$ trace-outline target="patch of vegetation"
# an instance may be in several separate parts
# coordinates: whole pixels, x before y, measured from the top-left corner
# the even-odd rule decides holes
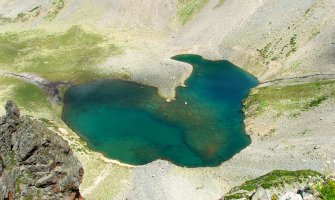
[[[270,51],[270,50],[272,43],[270,43],[272,42],[268,43],[265,47],[261,49],[257,49],[257,50],[263,58],[266,58],[264,59],[270,58],[273,53],[273,51]]]
[[[308,8],[304,13],[304,17],[307,17],[310,12],[311,12],[311,8]]]
[[[1,13],[0,15],[0,25],[8,23],[13,23],[13,19],[8,17],[4,17]]]
[[[53,3],[53,7],[48,13],[44,19],[48,21],[53,21],[51,20],[55,19],[58,14],[65,6],[65,1],[63,0],[54,0]]]
[[[37,190],[36,196],[37,200],[42,200],[41,191],[39,190]]]
[[[320,184],[317,188],[317,189],[320,193],[322,197],[322,199],[327,200],[335,200],[335,181],[331,179],[327,179],[325,182]]]
[[[32,112],[36,112],[40,111],[51,110],[52,106],[45,92],[36,86],[19,79],[12,77],[0,76],[0,87],[1,91],[0,94],[0,98],[1,102],[6,102],[9,98],[15,101],[19,107],[24,108],[25,111]]]
[[[9,154],[9,156],[8,163],[6,163],[6,167],[8,170],[12,170],[16,164],[15,154],[12,150]]]
[[[311,101],[306,105],[305,106],[303,109],[304,110],[308,110],[310,108],[316,107],[320,105],[323,101],[327,100],[327,96],[319,96],[321,97],[316,97],[318,98],[314,99]]]
[[[179,22],[183,25],[187,24],[188,22],[192,20],[194,16],[200,12],[208,2],[208,0],[178,0],[178,6],[177,17]]]
[[[223,5],[225,1],[226,0],[220,0],[219,3],[214,7],[217,8]]]
[[[33,195],[29,194],[29,195],[22,197],[22,200],[34,200]]]
[[[274,128],[270,130],[269,134],[272,135],[276,132],[276,129]]]
[[[272,86],[257,88],[251,92],[248,98],[244,101],[245,109],[248,115],[256,115],[261,113],[271,108],[280,113],[287,111],[296,113],[307,110],[311,108],[319,106],[320,104],[328,99],[335,99],[335,81],[318,81],[309,83],[295,85],[283,86]]]
[[[27,184],[27,180],[24,175],[25,174],[19,174],[16,179],[15,182],[15,189],[16,193],[20,193],[21,191],[21,184],[23,185]]]
[[[320,30],[316,27],[314,29],[313,27],[310,37],[310,39],[315,37],[320,34]]]
[[[301,66],[302,62],[301,60],[298,60],[294,62],[291,64],[291,67],[292,69],[297,68]]]
[[[291,48],[290,51],[286,54],[286,58],[287,57],[293,53],[296,52],[297,48],[297,34],[295,34],[291,37],[290,42],[289,44]]]
[[[286,185],[297,183],[307,182],[311,177],[322,177],[322,174],[319,173],[311,170],[291,171],[280,170],[276,170],[260,177],[252,180],[247,181],[243,184],[240,186],[233,188],[225,197],[225,199],[235,199],[244,198],[249,199],[249,194],[255,191],[260,187],[264,188],[265,189],[276,188],[280,187],[281,188],[285,186]]]
[[[261,57],[263,58],[263,63],[268,64],[272,61],[278,60],[278,59],[287,57],[293,53],[297,51],[298,46],[297,44],[298,36],[299,35],[295,34],[291,37],[281,38],[277,38],[272,41],[268,42],[264,47],[257,49],[256,49]]]
[[[102,75],[95,70],[96,65],[102,62],[108,57],[118,54],[122,52],[120,48],[113,44],[101,35],[93,33],[88,33],[78,26],[74,26],[64,33],[57,33],[49,34],[43,31],[38,31],[16,32],[0,34],[0,65],[2,69],[14,72],[22,72],[35,73],[50,80],[60,80],[78,83],[102,77]]]

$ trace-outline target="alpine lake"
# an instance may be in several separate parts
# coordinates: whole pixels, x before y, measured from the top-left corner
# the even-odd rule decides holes
[[[226,60],[212,61],[204,59],[200,56],[194,55],[178,55],[171,59],[191,64],[193,68],[192,75],[186,80],[186,87],[177,87],[176,92],[176,100],[169,102],[157,95],[157,88],[123,80],[100,80],[72,87],[66,92],[62,118],[66,124],[82,137],[88,144],[91,149],[102,153],[107,157],[125,163],[133,165],[143,165],[158,159],[167,160],[179,166],[192,167],[198,167],[217,166],[230,158],[250,144],[250,137],[246,135],[243,122],[244,118],[242,102],[252,88],[260,84],[256,78]]]

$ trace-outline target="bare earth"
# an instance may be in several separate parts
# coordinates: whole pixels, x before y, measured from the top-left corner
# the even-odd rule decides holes
[[[160,95],[168,100],[173,100],[175,87],[182,85],[192,71],[191,66],[169,59],[175,55],[185,53],[198,54],[211,59],[227,59],[251,73],[263,82],[275,79],[295,77],[317,74],[335,74],[335,0],[226,0],[222,7],[214,8],[219,0],[211,0],[193,20],[183,27],[176,22],[177,1],[131,0],[100,0],[99,2],[91,0],[68,0],[64,8],[51,23],[42,19],[52,5],[51,0],[42,2],[41,15],[24,22],[0,25],[0,32],[28,30],[41,28],[50,31],[61,31],[78,24],[82,25],[85,29],[105,34],[126,51],[121,55],[112,57],[95,67],[97,71],[107,74],[117,71],[126,71],[131,74],[131,80],[157,87]],[[67,139],[83,164],[85,172],[81,190],[86,199],[177,200],[217,200],[233,187],[249,179],[257,177],[276,169],[287,169],[292,170],[305,169],[324,170],[324,163],[335,156],[335,102],[329,100],[314,108],[309,110],[294,118],[287,115],[277,116],[271,109],[255,117],[245,118],[246,132],[252,137],[252,144],[218,167],[190,169],[176,166],[166,161],[158,161],[142,166],[129,166],[105,158],[100,154],[87,149],[76,134],[71,131],[60,119],[53,121],[60,128],[49,127],[54,131]],[[27,12],[36,6],[40,1],[3,0],[0,4],[0,12],[5,17],[13,17],[22,12]],[[276,130],[271,135],[267,134],[272,130]],[[79,152],[79,147],[87,150]],[[285,84],[297,83],[293,81]]]

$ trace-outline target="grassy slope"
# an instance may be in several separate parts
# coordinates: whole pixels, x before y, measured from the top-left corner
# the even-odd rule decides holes
[[[309,83],[295,85],[283,86],[271,86],[259,88],[254,89],[249,96],[244,102],[245,110],[247,114],[257,115],[271,108],[279,113],[279,114],[287,112],[294,113],[300,113],[300,112],[317,106],[324,101],[328,99],[335,99],[335,81],[318,81]]]
[[[201,11],[208,2],[208,0],[178,0],[178,6],[177,17],[180,23],[183,25],[187,24],[188,22],[192,20],[195,15]]]
[[[25,82],[19,79],[4,76],[0,76],[0,102],[5,102],[9,99],[14,100],[25,114],[34,115],[35,117],[48,118],[52,118],[53,112],[51,112],[52,106],[45,92],[36,86]]]
[[[322,177],[322,174],[311,170],[292,171],[276,170],[258,178],[251,180],[247,181],[241,185],[232,189],[231,191],[226,194],[225,198],[226,200],[233,199],[245,198],[249,199],[249,195],[256,191],[260,187],[267,189],[271,189],[276,188],[276,189],[285,187],[285,185],[291,185],[297,183],[302,183],[307,182],[313,177]],[[274,196],[272,197],[277,199]]]
[[[65,32],[57,33],[48,33],[42,30],[38,30],[21,32],[11,32],[0,34],[0,73],[6,72],[33,73],[51,80],[56,81],[60,80],[75,83],[80,83],[100,78],[111,78],[116,76],[122,78],[127,78],[127,74],[111,74],[107,75],[100,73],[96,69],[97,65],[101,63],[107,58],[114,55],[122,53],[122,50],[100,34],[86,32],[80,26],[74,26]],[[51,105],[47,96],[44,91],[34,85],[25,82],[21,80],[3,75],[0,75],[0,99],[3,104],[9,99],[13,99],[19,106],[24,113],[38,118],[55,119],[59,118],[61,111],[61,107],[56,105]],[[62,88],[62,93],[64,93],[66,88]]]
[[[51,80],[64,80],[77,83],[101,77],[102,75],[97,73],[95,67],[105,59],[113,55],[122,53],[121,49],[116,46],[99,34],[85,32],[82,28],[76,26],[63,33],[57,33],[49,34],[40,30],[15,33],[6,33],[0,35],[0,66],[2,70],[14,72],[25,72],[34,73]]]

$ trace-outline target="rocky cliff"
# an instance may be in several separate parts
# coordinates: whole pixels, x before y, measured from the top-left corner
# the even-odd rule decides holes
[[[0,200],[6,199],[10,200],[15,199],[82,199],[79,190],[79,186],[82,180],[83,172],[82,165],[74,155],[69,146],[62,138],[49,130],[41,123],[26,116],[20,117],[20,113],[18,108],[12,101],[8,101],[5,107],[7,114],[0,118]]]

